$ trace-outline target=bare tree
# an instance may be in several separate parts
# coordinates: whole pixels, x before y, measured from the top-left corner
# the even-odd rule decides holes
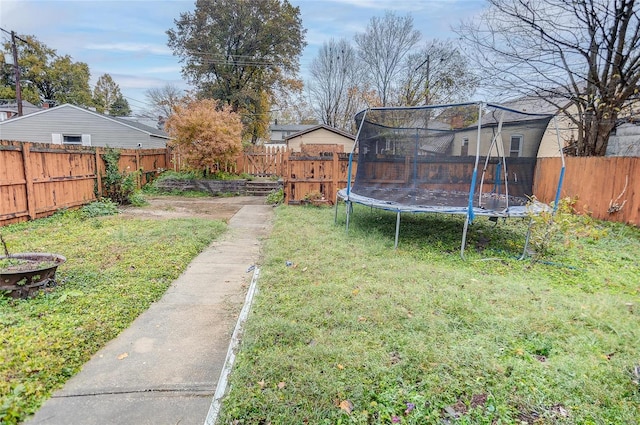
[[[298,124],[317,125],[319,122],[314,110],[307,100],[307,97],[301,92],[297,92],[285,93],[286,97],[281,93],[273,100],[277,108],[270,111],[271,120],[278,124]]]
[[[571,152],[578,156],[605,155],[610,132],[615,128],[619,113],[637,94],[640,75],[640,22],[636,0],[537,0],[489,0],[490,6],[479,20],[460,26],[459,33],[469,44],[478,66],[486,77],[484,85],[507,93],[525,95],[535,94],[566,114],[578,129],[577,138]],[[571,113],[572,107],[578,113]]]
[[[406,64],[400,77],[397,96],[399,105],[414,106],[426,104],[442,104],[456,102],[467,101],[474,93],[478,83],[478,79],[461,53],[451,41],[433,40],[419,51],[409,54],[406,59]]]
[[[386,12],[385,17],[373,17],[370,21],[365,32],[355,35],[355,41],[358,47],[358,56],[366,69],[383,106],[389,105],[392,101],[392,93],[395,89],[394,83],[406,64],[404,60],[420,39],[420,32],[413,27],[413,18],[409,15],[400,17],[391,12]]]
[[[315,111],[323,124],[349,131],[352,130],[353,115],[358,111],[354,110],[360,103],[357,98],[358,90],[353,90],[360,85],[360,73],[357,64],[357,53],[347,40],[343,39],[337,40],[332,39],[328,42],[325,42],[320,49],[317,57],[313,59],[310,70],[311,76],[311,82],[309,86],[309,95]]]
[[[162,117],[164,119],[168,118],[173,113],[176,106],[180,105],[185,95],[183,91],[178,86],[168,83],[161,87],[148,89],[145,93],[146,101],[151,106],[151,110],[148,113],[151,117],[156,118]]]

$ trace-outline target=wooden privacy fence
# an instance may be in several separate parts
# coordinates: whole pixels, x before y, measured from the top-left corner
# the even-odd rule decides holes
[[[577,198],[575,207],[577,212],[589,214],[595,218],[640,226],[640,157],[567,157],[566,168],[561,197]],[[285,171],[284,178],[285,202],[297,204],[312,195],[320,193],[330,202],[335,202],[336,191],[347,186],[348,154],[327,154],[323,156],[306,156],[302,154],[288,153],[285,157]],[[549,203],[555,200],[558,180],[561,168],[561,158],[539,158],[536,164],[533,192],[539,200]],[[354,161],[352,174],[354,180],[357,165]]]
[[[101,194],[105,165],[101,155],[103,148],[0,141],[0,225],[47,216],[59,209],[80,206],[96,199],[96,190]],[[590,214],[596,218],[640,226],[640,157],[592,157],[580,158],[568,157],[566,161],[566,170],[561,197],[577,197],[576,208],[578,212]],[[337,190],[346,187],[348,182],[348,154],[328,152],[319,155],[289,152],[285,150],[266,147],[256,147],[240,154],[232,171],[260,176],[278,176],[284,180],[285,199],[287,203],[297,203],[321,195],[328,202],[335,202]],[[169,149],[122,149],[118,168],[124,172],[140,171],[138,186],[146,183],[162,170],[172,168],[179,171],[179,157]],[[534,179],[534,195],[543,202],[554,201],[561,164],[560,158],[542,158],[537,161]],[[354,160],[352,175],[354,180],[357,165]]]
[[[63,146],[47,144],[0,141],[0,226],[8,224],[47,216],[60,209],[76,207],[94,201],[102,192],[102,178],[106,167],[101,155],[104,149],[75,146]],[[137,185],[142,185],[162,170],[167,168],[167,153],[165,149],[128,150],[122,149],[118,167],[123,172],[140,171]]]
[[[322,195],[328,204],[335,202],[338,189],[345,188],[348,183],[348,154],[340,153],[328,153],[322,156],[310,156],[300,153],[294,153],[288,152],[284,158],[285,173],[283,177],[284,183],[285,202],[293,204]],[[354,160],[352,172],[352,182],[355,178],[356,164]]]
[[[569,197],[577,199],[575,206],[576,211],[580,213],[587,213],[598,219],[622,222],[640,227],[640,157],[567,157],[566,162],[566,168],[563,186],[561,192],[561,197]],[[537,161],[534,184],[534,193],[538,199],[544,202],[552,202],[555,198],[558,179],[561,167],[561,158],[542,158]]]
[[[224,171],[239,174],[247,174],[258,177],[264,177],[283,176],[285,163],[286,148],[282,147],[262,146],[252,146],[246,148],[236,156],[233,164],[226,164],[219,167]],[[181,154],[178,148],[167,148],[170,158],[170,162],[174,171],[181,171],[186,168]]]

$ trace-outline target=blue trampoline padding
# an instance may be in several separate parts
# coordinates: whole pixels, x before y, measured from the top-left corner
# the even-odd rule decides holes
[[[469,211],[469,207],[456,207],[425,205],[408,205],[387,201],[383,201],[376,199],[359,195],[352,190],[348,194],[346,188],[338,190],[338,196],[343,200],[379,209],[396,212],[423,213],[433,213],[456,214],[466,215]],[[502,210],[495,210],[473,207],[473,215],[511,218],[517,218],[528,217],[530,214],[537,215],[544,211],[552,212],[552,208],[548,205],[538,201],[534,201],[529,204],[522,206],[510,206],[506,209]]]

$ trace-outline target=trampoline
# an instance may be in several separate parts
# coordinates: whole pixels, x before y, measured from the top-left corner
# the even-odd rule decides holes
[[[346,227],[348,231],[353,202],[396,213],[395,249],[398,243],[402,213],[436,213],[465,215],[460,252],[463,259],[468,228],[476,216],[487,216],[495,220],[500,218],[530,217],[545,211],[553,211],[552,206],[536,201],[533,195],[533,182],[538,150],[545,132],[555,138],[562,157],[562,150],[557,125],[549,133],[548,128],[553,116],[520,111],[496,104],[475,102],[449,105],[373,108],[362,111],[355,116],[358,132],[350,155],[347,187],[338,191],[336,198],[344,200],[346,207]],[[563,157],[554,204],[558,204],[564,171]],[[356,179],[352,181],[352,168],[357,156]],[[529,226],[522,257],[526,254],[530,230]],[[337,221],[338,205],[336,201],[335,220]]]

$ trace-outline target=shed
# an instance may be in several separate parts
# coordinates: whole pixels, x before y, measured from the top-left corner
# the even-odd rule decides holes
[[[143,148],[147,149],[158,148],[165,148],[170,138],[164,131],[132,121],[102,114],[69,104],[65,104],[20,117],[16,117],[0,122],[0,139],[5,140],[73,145],[108,147],[117,148]]]
[[[329,152],[335,152],[335,151],[347,153],[352,151],[355,141],[355,136],[335,128],[325,125],[317,125],[310,128],[303,130],[291,135],[285,139],[289,152],[302,152],[303,150],[310,153]]]

